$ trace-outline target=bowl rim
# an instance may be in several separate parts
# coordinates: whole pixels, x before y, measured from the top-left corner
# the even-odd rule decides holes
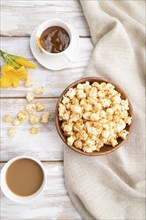
[[[98,77],[92,76],[94,77],[88,77],[82,78],[78,80],[75,81],[65,88],[64,90],[59,97],[57,101],[56,107],[55,110],[55,123],[57,131],[59,135],[65,144],[70,148],[76,152],[77,152],[83,155],[90,156],[100,156],[108,154],[113,152],[123,145],[125,141],[126,141],[129,136],[131,132],[131,130],[133,126],[133,118],[134,120],[133,108],[131,102],[129,98],[120,86],[119,86],[115,83],[107,79],[105,79],[102,77]],[[114,86],[117,91],[121,93],[121,95],[128,99],[129,105],[129,109],[130,117],[132,117],[132,122],[130,126],[129,124],[129,133],[126,138],[127,139],[122,139],[122,141],[116,146],[109,150],[103,152],[99,151],[94,151],[90,153],[84,152],[83,150],[79,149],[74,146],[70,146],[67,144],[65,136],[63,135],[63,131],[60,126],[60,123],[58,115],[58,107],[62,100],[63,96],[70,88],[74,88],[77,84],[86,82],[87,81],[92,82],[96,82],[100,81],[101,82],[110,83]],[[110,145],[109,145],[107,146],[112,146]]]

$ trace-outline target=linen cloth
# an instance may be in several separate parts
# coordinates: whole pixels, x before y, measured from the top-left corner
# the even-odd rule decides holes
[[[83,76],[99,76],[113,81],[123,89],[131,100],[134,113],[134,125],[131,133],[124,145],[114,152],[105,156],[96,157],[84,156],[77,153],[65,146],[64,153],[64,165],[66,186],[71,199],[76,207],[83,217],[83,219],[114,220],[140,220],[145,219],[145,139],[145,126],[144,122],[145,118],[144,99],[145,95],[144,91],[145,85],[145,21],[145,1],[113,1],[81,0],[83,11],[88,23],[94,47],[95,47],[89,64]]]

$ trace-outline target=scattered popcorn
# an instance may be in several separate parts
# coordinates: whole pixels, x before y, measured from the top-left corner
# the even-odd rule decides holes
[[[27,87],[31,87],[32,85],[32,79],[28,78],[27,77],[24,83],[24,86]]]
[[[4,123],[5,122],[9,122],[11,120],[11,116],[9,115],[4,115],[3,118]]]
[[[43,111],[45,109],[45,105],[43,103],[39,102],[37,102],[36,106],[36,110],[39,111]]]
[[[8,131],[8,135],[11,137],[14,137],[16,134],[16,130],[12,128],[11,127]]]
[[[33,104],[27,103],[25,106],[26,111],[30,114],[32,114],[34,112],[35,108],[35,104]]]
[[[41,121],[41,123],[46,124],[48,123],[51,113],[50,115],[50,111],[47,112],[42,114]]]
[[[104,83],[93,82],[95,83],[84,82],[86,83],[80,83],[74,88],[70,88],[67,93],[63,97],[63,99],[59,106],[58,110],[59,114],[59,119],[62,123],[61,128],[63,129],[64,133],[67,138],[67,143],[69,146],[73,146],[86,152],[90,153],[94,151],[99,151],[103,146],[107,144],[115,147],[118,143],[117,139],[120,137],[125,140],[129,132],[126,130],[126,126],[132,124],[132,119],[129,115],[129,103],[127,99],[126,100],[122,99],[121,95],[115,88],[112,84],[103,82]]]
[[[29,118],[30,124],[37,124],[39,121],[38,115],[37,117],[35,114],[32,114]]]
[[[20,121],[24,121],[25,120],[27,116],[27,112],[25,111],[21,111],[23,110],[19,111],[18,116],[17,114],[17,119]]]
[[[30,130],[30,133],[34,135],[39,133],[39,129],[34,127],[33,126]]]
[[[21,110],[19,111],[17,115],[17,118],[12,121],[12,125],[15,126],[19,126],[23,120],[24,121],[27,117],[29,112],[29,115],[30,113],[29,120],[30,124],[35,124],[39,123],[39,121],[44,125],[48,123],[50,116],[50,111],[46,112],[41,116],[41,121],[38,116],[33,113],[36,111],[42,111],[45,109],[45,105],[42,103],[38,101],[36,104],[32,103],[30,103],[34,101],[34,97],[29,91],[26,95],[26,100],[29,102],[25,104],[25,110],[27,111]],[[70,104],[66,107],[70,108],[71,103],[70,102],[70,98],[64,96],[62,101],[63,103],[61,106],[60,104],[60,115],[62,110],[62,117],[60,117],[60,119],[68,121],[70,117],[70,112],[66,112],[67,109],[64,107],[64,103],[65,104]],[[44,91],[44,86],[40,86],[40,87],[34,89],[34,93],[38,94],[42,94]],[[32,79],[28,78],[27,78],[24,83],[24,86],[28,87],[32,86]],[[9,122],[11,119],[11,115],[8,114],[3,116],[3,121],[5,122]],[[15,136],[16,132],[15,129],[12,128],[8,130],[8,135],[11,136]],[[33,126],[30,130],[30,133],[33,134],[37,134],[39,131],[39,129],[34,127]],[[78,102],[79,104],[79,101]]]
[[[38,95],[43,94],[44,90],[44,86],[40,86],[40,87],[34,89],[34,93]]]
[[[17,126],[21,124],[21,121],[17,119],[13,120],[12,124],[15,126]]]
[[[26,98],[28,102],[32,102],[34,100],[34,96],[30,93],[27,93]]]

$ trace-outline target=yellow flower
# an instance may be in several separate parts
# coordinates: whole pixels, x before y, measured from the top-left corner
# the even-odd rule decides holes
[[[23,66],[30,68],[35,69],[35,65],[31,62],[21,57],[16,57],[15,60],[17,63]]]
[[[22,66],[18,69],[16,69],[11,66],[7,64],[4,64],[1,71],[2,75],[1,79],[0,80],[0,87],[3,88],[7,88],[11,86],[16,87],[19,85],[19,80],[23,79],[27,77],[28,73],[24,66]]]

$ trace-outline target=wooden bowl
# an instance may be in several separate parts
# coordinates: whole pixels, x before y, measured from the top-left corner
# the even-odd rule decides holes
[[[92,82],[90,83],[96,82],[100,83],[104,82],[106,83],[110,83],[115,86],[115,89],[120,93],[122,98],[124,99],[128,99],[129,103],[129,116],[132,117],[132,121],[133,123],[133,112],[130,100],[129,99],[125,93],[122,89],[112,82],[98,77],[89,77],[81,79],[77,81],[76,81],[67,87],[63,92],[59,98],[56,106],[55,117],[55,121],[57,130],[61,138],[68,147],[81,154],[89,156],[99,156],[107,154],[112,152],[116,150],[124,143],[127,138],[124,140],[121,138],[117,138],[118,144],[114,147],[110,145],[105,145],[99,150],[101,151],[95,151],[91,153],[84,152],[83,150],[79,149],[74,146],[71,146],[67,145],[67,139],[64,135],[64,133],[61,127],[62,122],[60,121],[59,120],[58,113],[58,109],[59,105],[61,102],[63,98],[63,95],[71,88],[73,88],[77,86],[77,84],[86,82],[87,81]],[[127,125],[125,129],[130,133],[132,126],[132,124],[131,125]],[[128,133],[127,137],[129,135]]]

